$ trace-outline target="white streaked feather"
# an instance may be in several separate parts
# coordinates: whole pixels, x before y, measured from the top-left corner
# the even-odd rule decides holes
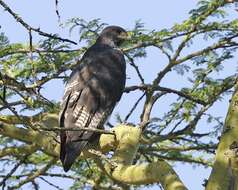
[[[70,98],[69,103],[73,103],[78,97],[80,93],[81,92],[75,91]]]
[[[70,90],[75,86],[79,85],[79,82],[78,81],[74,81],[71,83],[66,85],[64,93],[65,95],[67,91],[68,92]]]
[[[83,107],[84,106],[77,105],[73,112],[73,117],[76,118],[78,117]]]
[[[100,123],[101,119],[102,121],[103,115],[102,113],[96,113],[92,119],[89,126],[91,128],[97,128],[97,127]]]
[[[80,127],[84,127],[86,124],[90,116],[89,112],[87,111],[86,107],[83,107],[81,110],[81,111],[75,124],[76,126]]]

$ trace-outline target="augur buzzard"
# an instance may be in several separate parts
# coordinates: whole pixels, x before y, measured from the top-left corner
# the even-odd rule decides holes
[[[99,36],[94,45],[90,47],[81,59],[80,63],[72,73],[67,83],[61,106],[61,110],[59,118],[59,126],[65,128],[103,128],[103,124],[104,124],[114,108],[116,104],[120,99],[124,89],[126,77],[125,71],[126,63],[122,52],[117,48],[123,41],[127,35],[126,31],[122,28],[117,26],[109,26],[104,29]],[[65,171],[69,170],[75,160],[86,146],[88,144],[98,139],[98,135],[94,132],[84,131],[61,131],[60,137],[61,143],[60,157]]]

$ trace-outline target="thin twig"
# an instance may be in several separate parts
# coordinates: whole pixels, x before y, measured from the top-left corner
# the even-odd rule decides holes
[[[56,185],[50,182],[44,178],[42,177],[38,177],[49,185],[59,190],[63,190],[63,189]]]
[[[55,0],[55,11],[58,18],[58,22],[60,23],[60,16],[58,8],[58,5],[59,1],[57,0]]]
[[[126,93],[128,93],[132,91],[138,90],[147,91],[153,88],[154,91],[160,91],[168,93],[173,93],[178,95],[179,96],[187,99],[202,105],[207,105],[207,102],[201,99],[199,99],[190,95],[187,93],[173,89],[159,86],[153,87],[153,85],[149,84],[141,84],[143,85],[138,85],[126,87],[124,91]]]
[[[128,54],[124,52],[124,56],[125,54],[129,61],[129,63],[135,70],[142,84],[144,84],[144,77],[143,79],[141,72],[140,74],[139,68],[135,63],[133,58],[131,58]]]
[[[23,162],[24,164],[24,162],[28,155],[26,155],[23,159],[14,166],[11,170],[3,179],[0,183],[0,186],[2,186],[2,190],[4,190],[6,181],[8,180],[6,179],[9,179],[12,175],[19,167]]]
[[[124,120],[124,122],[126,122],[134,111],[139,103],[143,98],[145,95],[145,93],[143,93],[142,96],[139,97],[139,98],[135,103],[129,112],[126,116]]]
[[[77,43],[71,40],[59,37],[55,34],[51,34],[44,32],[38,28],[34,28],[29,25],[20,17],[14,12],[13,12],[7,4],[1,0],[0,0],[0,4],[8,13],[12,15],[17,22],[18,22],[29,31],[30,31],[30,30],[35,32],[42,36],[48,37],[51,38],[60,40],[60,41],[72,43],[72,44],[77,45]]]
[[[30,175],[25,179],[23,180],[18,184],[9,188],[12,190],[18,189],[25,184],[30,182],[41,175],[42,174],[46,172],[52,165],[56,163],[57,159],[56,158],[52,158],[44,167],[38,170],[34,173]]]

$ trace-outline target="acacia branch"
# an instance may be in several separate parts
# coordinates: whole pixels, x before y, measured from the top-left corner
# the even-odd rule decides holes
[[[237,118],[238,112],[238,83],[236,83],[235,90],[232,96],[227,115],[225,121],[225,123],[218,147],[216,153],[215,162],[210,176],[206,187],[206,190],[220,189],[236,189],[238,188],[237,179],[238,175],[237,168],[237,150],[238,144],[237,140],[238,132],[238,122]]]
[[[14,139],[30,144],[34,144],[41,150],[47,154],[56,157],[54,156],[58,156],[59,150],[59,146],[57,142],[45,132],[41,132],[30,129],[25,129],[16,127],[12,125],[8,125],[3,123],[0,123],[0,134],[4,136],[10,137],[10,138]]]
[[[138,99],[133,106],[129,112],[126,116],[124,120],[124,122],[126,122],[132,114],[141,100],[142,100],[145,95],[145,93],[143,93]]]
[[[0,150],[0,158],[6,156],[18,156],[24,154],[29,155],[36,151],[38,147],[34,144],[30,145],[26,145],[17,147],[7,147]]]
[[[153,88],[154,91],[161,91],[163,92],[176,94],[181,97],[185,98],[194,102],[202,105],[206,105],[207,103],[207,102],[201,99],[195,97],[184,92],[169,88],[159,86],[153,87],[153,85],[149,84],[141,84],[143,85],[138,85],[126,87],[124,91],[126,93],[128,93],[132,91],[138,90],[147,91]]]
[[[115,128],[116,140],[113,135],[109,134],[102,134],[100,139],[99,146],[100,147],[105,150],[107,146],[108,151],[112,149],[112,146],[117,147],[116,148],[112,161],[117,163],[116,167],[111,175],[109,171],[111,171],[109,165],[105,163],[106,170],[110,175],[118,181],[123,183],[136,184],[143,184],[153,182],[160,182],[163,186],[167,188],[176,186],[176,188],[183,187],[180,189],[186,189],[182,183],[169,165],[163,161],[155,163],[135,165],[131,165],[136,154],[138,147],[141,133],[141,129],[137,127],[121,126]],[[51,137],[47,136],[46,133],[23,129],[12,126],[7,126],[3,124],[0,128],[0,134],[29,143],[35,142],[38,147],[39,147],[48,154],[53,156],[58,156],[59,152],[58,146]],[[16,187],[18,187],[34,179],[42,173],[43,168],[40,172],[36,173],[19,183]],[[84,152],[86,156],[88,155],[95,159],[96,157],[91,154]],[[52,165],[48,164],[46,169]],[[159,172],[156,171],[163,171],[162,174]],[[140,177],[134,178],[135,175]],[[121,144],[118,147],[117,143]],[[170,181],[167,181],[169,177]]]
[[[87,131],[96,133],[103,134],[115,135],[115,133],[110,131],[100,129],[92,128],[75,127],[64,128],[56,127],[47,128],[45,127],[40,127],[39,129],[46,131]]]
[[[20,17],[14,12],[13,12],[7,4],[1,0],[0,0],[0,4],[8,13],[12,15],[14,19],[18,22],[29,31],[33,31],[39,34],[39,35],[51,38],[60,40],[60,41],[72,43],[72,44],[77,45],[77,43],[71,40],[59,37],[55,34],[51,34],[44,32],[38,28],[34,28],[29,25]]]
[[[153,183],[161,183],[164,189],[169,190],[185,190],[186,188],[169,164],[164,161],[159,161],[147,164],[131,165],[137,152],[141,134],[141,128],[136,127],[124,126],[119,126],[115,131],[117,140],[119,144],[116,147],[115,152],[112,158],[117,164],[117,167],[112,168],[106,164],[104,166],[101,162],[101,167],[103,167],[104,172],[106,172],[108,176],[121,183],[128,184],[133,184],[137,185]],[[99,162],[101,161],[97,160]]]
[[[139,69],[139,68],[135,63],[133,58],[131,57],[126,53],[124,53],[128,59],[129,60],[129,64],[134,68],[142,84],[144,84],[144,79]]]
[[[233,38],[236,38],[238,35],[236,34],[231,37],[223,39],[216,43],[203,49],[192,53],[181,58],[177,60],[176,60],[174,64],[177,65],[185,62],[186,61],[187,61],[193,58],[204,54],[209,52],[210,51],[226,47],[228,47],[227,45],[229,45],[229,47],[234,47],[238,47],[238,44],[236,43],[231,42],[232,37]]]

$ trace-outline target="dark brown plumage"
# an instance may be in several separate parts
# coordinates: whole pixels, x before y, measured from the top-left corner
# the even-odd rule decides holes
[[[103,128],[103,125],[111,113],[116,104],[120,99],[124,89],[126,76],[125,71],[125,60],[122,52],[116,48],[121,44],[126,35],[126,31],[120,27],[116,26],[109,26],[104,29],[93,46],[89,48],[87,52],[84,55],[80,63],[72,73],[67,83],[61,106],[61,112],[59,117],[60,127],[69,128],[73,127],[94,128]],[[98,136],[94,132],[82,131],[62,131],[60,135],[61,141],[61,146],[60,157],[65,171],[69,170],[75,160],[80,154],[87,144],[96,140]]]

